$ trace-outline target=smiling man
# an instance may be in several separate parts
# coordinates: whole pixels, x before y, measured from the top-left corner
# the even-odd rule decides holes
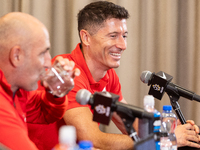
[[[122,54],[127,46],[127,33],[128,35],[126,19],[127,20],[129,16],[128,12],[125,8],[106,1],[101,1],[97,2],[91,3],[81,10],[78,15],[78,27],[81,44],[78,44],[71,54],[61,55],[67,58],[73,60],[81,71],[80,77],[76,78],[75,83],[75,87],[69,94],[69,106],[64,116],[64,120],[66,124],[72,125],[76,127],[78,140],[83,140],[87,139],[92,141],[95,147],[101,149],[116,149],[133,149],[133,143],[132,139],[128,136],[123,134],[112,134],[104,133],[99,130],[98,123],[92,121],[93,115],[89,107],[85,107],[77,103],[75,97],[77,92],[81,89],[86,89],[93,93],[97,91],[106,91],[114,93],[120,96],[119,100],[124,103],[125,101],[122,96],[121,87],[118,76],[113,68],[119,67]],[[119,118],[114,114],[112,119],[114,122],[122,132],[122,133],[126,133],[124,126]]]

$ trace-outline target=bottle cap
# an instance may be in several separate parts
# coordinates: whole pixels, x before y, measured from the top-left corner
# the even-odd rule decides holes
[[[148,105],[149,106],[154,106],[155,105],[155,101],[153,96],[151,95],[145,95],[144,98],[144,106]]]
[[[172,110],[172,106],[170,105],[164,105],[163,108],[163,110],[167,111],[171,111]]]
[[[64,125],[60,127],[59,132],[59,143],[61,144],[74,145],[76,142],[76,130],[74,126]]]
[[[84,141],[80,141],[79,144],[79,148],[83,149],[86,148],[92,148],[93,146],[92,142],[90,141],[82,140]]]

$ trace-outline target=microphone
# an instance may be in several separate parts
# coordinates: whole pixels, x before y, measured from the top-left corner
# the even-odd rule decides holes
[[[100,103],[105,107],[103,108],[108,108],[106,107],[110,106],[109,110],[111,110],[111,112],[115,111],[118,113],[120,113],[127,116],[127,117],[132,118],[136,117],[140,118],[153,119],[155,114],[148,112],[142,108],[131,105],[126,104],[124,103],[118,102],[119,96],[109,92],[96,92],[92,95],[89,91],[85,89],[82,89],[78,91],[76,95],[76,100],[79,104],[84,105],[89,104],[94,109],[96,109],[96,107],[95,107],[97,103],[95,103],[98,99],[99,101],[98,103]],[[106,105],[106,100],[111,100],[111,104],[108,105],[108,102]],[[102,99],[99,100],[99,97],[100,98]]]
[[[76,95],[76,100],[79,104],[84,105],[88,104],[93,105],[94,101],[93,100],[93,96],[89,91],[85,89],[82,89],[78,91]]]
[[[78,91],[76,95],[76,100],[79,104],[84,105],[88,104],[90,105],[92,110],[94,110],[93,115],[93,121],[99,122],[106,125],[109,125],[110,119],[111,121],[112,112],[111,110],[113,103],[119,99],[119,96],[112,93],[106,92],[96,92],[93,94],[91,94],[88,90],[84,89],[82,89]]]
[[[108,125],[110,120],[111,120],[111,116],[114,111],[120,116],[123,122],[130,137],[135,141],[139,141],[140,139],[137,134],[135,130],[132,126],[132,124],[135,119],[135,117],[141,118],[154,119],[154,114],[150,113],[143,109],[138,107],[118,102],[119,96],[115,94],[107,92],[96,92],[92,95],[89,91],[85,89],[82,89],[77,92],[76,96],[76,100],[79,104],[84,105],[89,104],[94,111],[93,116],[93,121],[99,122]]]
[[[147,86],[151,85],[149,92],[149,95],[153,95],[156,98],[160,100],[161,100],[164,93],[165,92],[169,94],[174,94],[178,96],[181,96],[185,98],[190,100],[194,100],[200,102],[200,96],[191,91],[188,90],[178,85],[171,83],[171,81],[173,78],[173,77],[164,72],[161,71],[155,74],[156,73],[152,73],[149,71],[143,71],[140,77],[140,80],[144,83],[149,85]]]

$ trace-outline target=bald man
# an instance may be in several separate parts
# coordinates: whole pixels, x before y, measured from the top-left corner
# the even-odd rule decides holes
[[[64,97],[60,98],[55,97],[45,90],[32,91],[38,89],[38,82],[45,70],[51,66],[51,57],[49,51],[50,47],[49,36],[47,29],[41,22],[32,16],[24,13],[16,12],[12,12],[0,18],[0,90],[0,143],[13,150],[34,150],[38,148],[29,140],[26,124],[26,122],[32,123],[43,124],[51,123],[61,118],[62,118],[67,106],[67,101]],[[59,61],[65,69],[72,70],[74,66],[73,62],[60,57],[55,61]],[[78,76],[80,72],[77,68],[74,72],[73,77]]]

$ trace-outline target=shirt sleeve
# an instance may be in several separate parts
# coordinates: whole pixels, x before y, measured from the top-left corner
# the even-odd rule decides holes
[[[52,123],[62,118],[67,108],[68,103],[68,99],[67,96],[66,96],[59,98],[54,97],[53,95],[49,93],[40,85],[39,89],[35,91],[28,92],[27,97],[28,100],[26,106],[26,111],[27,122],[32,123],[42,124],[47,123],[47,124]]]

